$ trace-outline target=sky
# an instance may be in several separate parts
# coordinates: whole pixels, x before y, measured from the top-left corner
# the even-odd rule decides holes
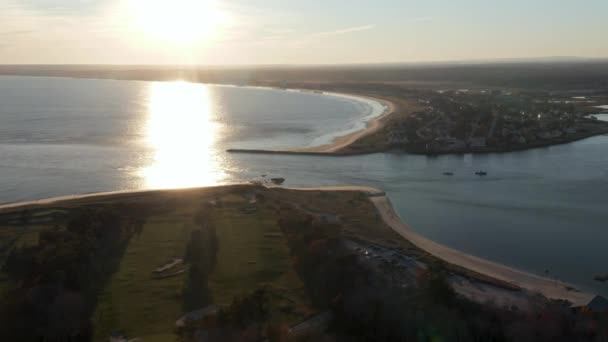
[[[422,62],[570,56],[598,58],[608,58],[608,0],[506,0],[502,1],[472,0],[159,0],[0,0],[0,64],[189,64],[212,65],[301,64],[328,64]]]

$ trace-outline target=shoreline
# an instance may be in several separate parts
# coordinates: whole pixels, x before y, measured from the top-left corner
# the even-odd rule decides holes
[[[550,279],[459,251],[428,239],[415,231],[401,219],[394,209],[390,199],[384,191],[370,187],[356,186],[339,186],[300,188],[269,185],[267,189],[281,189],[295,191],[355,191],[365,193],[374,205],[384,223],[406,240],[410,242],[418,248],[447,263],[481,275],[489,277],[535,293],[539,293],[550,299],[567,300],[574,306],[586,305],[596,295],[589,293],[581,292],[565,282]],[[178,195],[185,192],[193,192],[239,186],[256,186],[248,183],[236,183],[238,184],[225,185],[180,189],[156,189],[130,190],[73,195],[69,195],[30,201],[4,204],[0,205],[0,214],[41,206],[58,205],[81,205],[90,201],[113,200],[144,196],[173,194]]]
[[[574,286],[562,281],[547,278],[486,259],[469,254],[446,246],[429,239],[419,234],[403,221],[394,209],[388,196],[371,198],[385,223],[405,239],[409,241],[417,247],[446,262],[489,277],[506,282],[534,293],[539,293],[550,299],[561,300],[566,300],[572,303],[572,306],[583,306],[590,302],[595,295],[577,290]]]
[[[147,82],[183,82],[214,86],[243,88],[308,93],[314,93],[318,95],[350,97],[368,99],[382,104],[387,109],[381,114],[364,122],[365,128],[340,136],[334,137],[331,143],[312,147],[292,148],[280,150],[237,148],[226,149],[227,153],[256,154],[296,155],[323,156],[352,156],[395,151],[399,153],[434,156],[443,155],[482,154],[519,152],[558,145],[566,144],[593,137],[608,134],[608,128],[601,130],[579,134],[571,137],[561,138],[551,141],[538,142],[527,146],[519,146],[506,148],[496,147],[488,147],[480,149],[473,149],[458,151],[429,151],[419,148],[397,149],[385,146],[371,147],[359,150],[346,149],[362,138],[374,133],[383,128],[387,118],[402,109],[396,100],[388,97],[345,91],[327,91],[303,88],[287,88],[271,85],[253,85],[230,83],[223,83],[203,82],[192,80],[168,79],[149,79],[133,77],[126,78],[64,75],[37,75],[14,73],[7,73],[0,76],[13,77],[46,78],[60,78],[80,80],[101,80]],[[608,114],[608,105],[601,105],[594,108],[605,110],[595,115]]]
[[[571,302],[573,306],[584,306],[596,295],[576,290],[574,286],[565,282],[547,278],[466,253],[441,244],[427,238],[418,233],[403,221],[394,209],[390,200],[384,191],[370,187],[356,186],[334,186],[332,187],[297,188],[284,188],[288,190],[311,191],[360,191],[366,193],[371,201],[375,206],[383,221],[394,231],[418,248],[447,263],[512,285],[534,293],[540,293],[549,299],[566,300]]]
[[[567,139],[562,139],[558,141],[551,141],[535,144],[530,146],[514,147],[508,149],[494,148],[488,148],[476,150],[460,151],[431,151],[411,149],[405,150],[392,148],[388,149],[380,148],[372,149],[361,151],[317,151],[312,148],[308,149],[286,150],[243,149],[229,149],[225,151],[229,153],[246,154],[291,155],[314,156],[339,157],[343,157],[363,155],[378,153],[389,153],[404,154],[434,156],[477,154],[475,155],[513,153],[545,148],[567,144],[595,137],[608,135],[608,128],[607,130],[574,136]],[[358,140],[354,138],[353,142]]]
[[[340,150],[352,144],[363,137],[371,134],[383,128],[385,124],[385,120],[397,111],[398,107],[395,103],[386,99],[365,95],[346,93],[325,92],[322,94],[330,95],[334,94],[338,95],[345,95],[352,98],[361,98],[366,99],[380,103],[385,109],[378,115],[364,121],[365,128],[343,135],[335,137],[330,143],[311,147],[290,149],[286,152],[294,152],[298,154],[305,153],[316,153],[327,154],[336,153]]]
[[[231,153],[270,154],[297,155],[310,155],[341,156],[372,153],[377,151],[368,151],[363,153],[349,152],[339,152],[363,137],[374,133],[383,128],[386,120],[400,108],[395,102],[386,98],[352,92],[320,91],[302,88],[287,88],[267,86],[232,85],[228,84],[202,83],[208,85],[271,90],[293,92],[297,92],[305,94],[314,94],[322,96],[332,96],[359,102],[366,103],[364,100],[376,102],[383,106],[383,111],[377,115],[368,115],[362,123],[364,127],[355,131],[341,135],[334,136],[330,142],[322,145],[307,147],[296,147],[280,150],[237,148],[227,149],[226,152]],[[383,151],[383,149],[379,149],[378,152]]]
[[[442,155],[452,155],[475,154],[479,155],[497,153],[497,154],[519,152],[556,146],[572,143],[582,140],[608,134],[608,127],[607,129],[594,132],[590,132],[581,134],[577,134],[571,137],[557,139],[550,141],[537,142],[528,146],[518,146],[505,149],[497,148],[491,148],[475,149],[464,151],[427,151],[412,149],[399,151],[402,153],[433,156]]]
[[[359,139],[380,130],[384,125],[384,120],[398,110],[399,106],[394,102],[390,100],[370,95],[353,92],[319,91],[303,88],[285,88],[277,86],[267,86],[234,84],[226,83],[200,82],[184,80],[154,80],[136,79],[83,77],[65,76],[52,76],[22,75],[16,74],[14,75],[0,75],[0,76],[54,78],[97,80],[130,81],[141,82],[184,82],[212,86],[238,88],[244,88],[266,90],[297,92],[305,94],[314,94],[324,96],[333,96],[347,98],[353,101],[364,102],[359,99],[364,99],[374,101],[381,104],[384,108],[383,112],[378,115],[363,121],[364,127],[356,131],[342,135],[333,137],[331,142],[317,146],[299,148],[295,147],[283,150],[249,149],[243,148],[229,149],[225,152],[235,153],[278,154],[319,155],[344,155],[365,154],[384,151],[381,147],[378,151],[354,152],[339,153],[339,150],[349,146]]]
[[[201,82],[182,80],[148,80],[132,79],[110,78],[96,78],[65,76],[47,76],[15,75],[0,75],[1,76],[32,77],[43,77],[96,80],[132,81],[143,82],[182,82],[212,86],[236,88],[243,88],[278,91],[295,92],[306,94],[314,94],[324,96],[332,96],[362,103],[367,103],[361,99],[377,102],[385,108],[380,114],[363,121],[364,128],[346,134],[333,137],[331,142],[317,146],[299,148],[295,147],[284,150],[244,149],[228,149],[227,152],[232,153],[236,152],[240,153],[277,154],[288,154],[341,155],[338,150],[349,146],[359,139],[380,130],[384,125],[383,121],[396,111],[398,110],[398,105],[394,102],[387,99],[365,94],[360,94],[353,92],[319,91],[303,88],[285,88],[278,86],[270,86],[250,85],[223,83]],[[351,154],[358,154],[356,153],[344,153],[344,155]]]
[[[351,150],[340,151],[340,148],[345,148],[361,138],[378,130],[377,129],[366,134],[362,131],[360,136],[353,139],[338,149],[331,151],[313,148],[306,148],[291,150],[275,150],[253,149],[229,149],[225,151],[229,153],[252,154],[300,155],[342,157],[362,155],[377,153],[387,153],[392,152],[400,154],[425,155],[428,156],[476,154],[480,155],[497,153],[498,154],[519,152],[556,146],[567,144],[599,136],[608,135],[608,127],[606,129],[574,135],[570,137],[561,138],[550,141],[537,142],[528,146],[518,146],[507,148],[491,147],[480,149],[474,149],[458,151],[429,151],[422,149],[401,149],[380,147],[363,150],[349,151]],[[348,135],[338,138],[348,138]],[[330,147],[332,145],[324,145]]]

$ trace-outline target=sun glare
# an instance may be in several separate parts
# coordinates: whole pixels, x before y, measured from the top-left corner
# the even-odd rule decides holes
[[[175,44],[199,44],[212,39],[218,35],[221,28],[227,21],[227,15],[219,9],[217,1],[213,0],[129,0],[130,8],[134,24],[138,30],[153,39]]]
[[[153,160],[141,173],[148,188],[179,188],[199,186],[207,186],[217,184],[223,178],[214,144],[218,133],[218,126],[213,119],[212,107],[208,86],[183,82],[155,82],[150,84],[148,103],[148,118],[146,128],[147,144],[153,151]]]

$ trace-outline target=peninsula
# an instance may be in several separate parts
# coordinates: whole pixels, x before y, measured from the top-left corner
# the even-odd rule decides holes
[[[266,150],[232,149],[227,152],[245,153],[309,154],[316,155],[347,155],[394,151],[422,154],[480,153],[515,151],[566,143],[602,134],[608,133],[608,123],[589,116],[603,110],[598,104],[608,103],[608,96],[574,96],[570,93],[562,94],[546,91],[528,91],[516,89],[497,89],[476,87],[471,89],[436,88],[424,89],[387,84],[315,84],[297,83],[292,85],[304,89],[313,89],[318,92],[329,91],[371,98],[383,104],[386,109],[382,115],[367,122],[365,129],[337,138],[329,144],[307,148],[296,148],[288,150]]]
[[[384,192],[372,188],[350,187],[291,189],[272,185],[244,184],[180,190],[158,190],[82,195],[0,206],[0,233],[4,242],[0,249],[0,337],[4,340],[60,340],[88,336],[97,341],[127,339],[195,341],[202,333],[226,341],[340,339],[380,332],[387,339],[407,340],[424,336],[431,338],[440,329],[447,340],[506,335],[519,340],[560,330],[558,335],[578,339],[577,326],[597,327],[583,334],[608,337],[606,327],[599,323],[607,317],[595,303],[604,300],[564,283],[523,272],[450,249],[421,237],[399,219]],[[411,325],[397,322],[416,322]]]

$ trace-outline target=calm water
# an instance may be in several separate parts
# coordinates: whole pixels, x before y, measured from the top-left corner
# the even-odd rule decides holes
[[[370,104],[345,98],[282,91],[169,83],[0,77],[0,203],[85,192],[206,185],[250,180],[265,174],[287,177],[288,186],[309,186],[347,184],[366,185],[386,189],[403,219],[426,236],[447,245],[484,257],[541,274],[548,270],[550,275],[608,295],[608,286],[592,281],[594,273],[608,273],[608,210],[608,136],[600,136],[569,144],[515,153],[431,157],[392,153],[340,158],[300,156],[229,155],[223,151],[230,147],[273,148],[311,145],[325,140],[334,132],[354,129],[375,110]],[[488,177],[480,178],[473,174],[479,170],[488,171]],[[454,171],[454,177],[442,176],[443,171]]]
[[[592,115],[594,116],[599,120],[604,121],[608,121],[608,114],[595,114],[597,115]]]

